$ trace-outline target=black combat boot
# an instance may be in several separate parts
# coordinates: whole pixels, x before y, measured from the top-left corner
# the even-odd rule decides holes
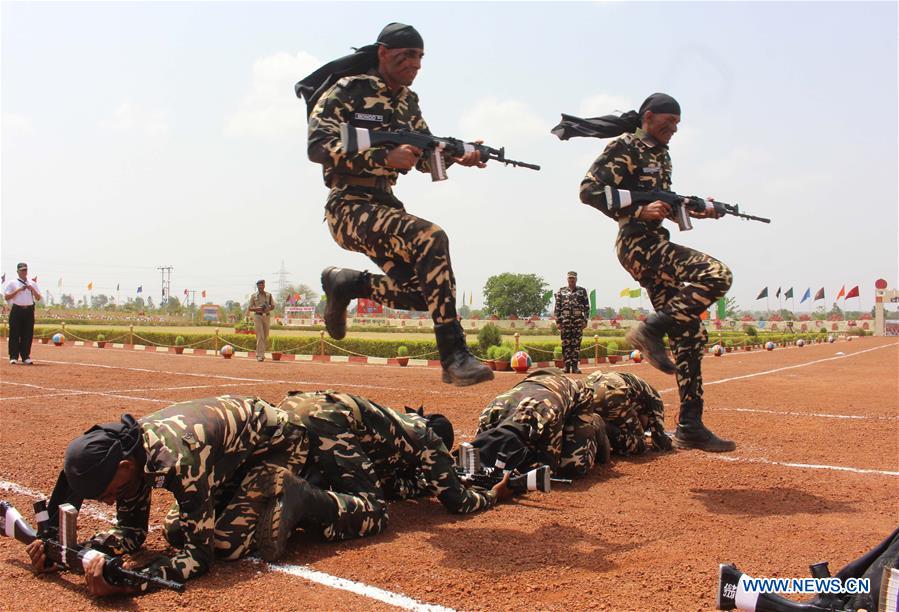
[[[494,375],[491,369],[479,361],[469,352],[462,327],[458,320],[451,323],[435,325],[434,329],[441,363],[443,369],[442,381],[460,386],[467,386],[494,379]]]
[[[641,324],[626,335],[626,340],[633,346],[639,349],[652,365],[666,374],[675,374],[675,366],[668,356],[663,339],[666,333],[675,325],[675,320],[670,316],[660,311],[651,315]]]
[[[712,452],[727,452],[735,450],[736,446],[735,442],[719,438],[702,423],[703,404],[702,400],[698,400],[684,403],[681,405],[678,423],[673,441],[674,447],[681,449],[697,449]]]
[[[370,273],[334,267],[328,267],[321,273],[321,285],[326,297],[325,325],[330,336],[337,341],[345,338],[346,332],[347,309],[351,300],[357,298],[366,297],[368,293],[366,286]]]
[[[571,367],[571,373],[578,374],[582,373],[581,372],[579,368],[578,362],[574,362]]]
[[[564,368],[564,373],[569,373],[571,372],[571,368],[569,363],[567,362],[566,361]]]
[[[272,499],[259,516],[257,527],[256,542],[259,555],[267,562],[274,562],[284,556],[289,538],[300,523],[311,525],[324,525],[333,523],[337,516],[337,505],[335,500],[324,491],[309,484],[305,479],[289,474],[284,479],[282,493]]]

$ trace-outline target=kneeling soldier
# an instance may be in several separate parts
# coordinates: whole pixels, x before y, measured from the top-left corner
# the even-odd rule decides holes
[[[640,377],[625,372],[606,372],[596,371],[588,376],[583,382],[593,390],[593,408],[605,421],[607,435],[613,452],[618,455],[640,454],[650,450],[667,451],[672,449],[672,443],[664,428],[664,405],[658,392]]]
[[[493,461],[501,454],[512,455],[523,447],[527,448],[525,464],[548,464],[555,475],[584,476],[597,462],[604,463],[610,456],[603,420],[593,409],[593,389],[580,380],[567,378],[558,368],[537,369],[516,386],[495,398],[481,413],[476,437],[472,444],[480,450],[482,459],[486,465],[493,465]]]

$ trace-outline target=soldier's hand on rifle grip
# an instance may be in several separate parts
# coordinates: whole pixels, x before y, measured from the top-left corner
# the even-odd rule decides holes
[[[486,168],[486,163],[480,159],[480,154],[477,150],[466,153],[462,157],[453,158],[455,163],[467,167],[476,166],[480,168]],[[476,140],[473,144],[483,144],[484,140]]]
[[[671,209],[670,205],[660,200],[657,200],[643,207],[638,217],[641,220],[661,220],[669,217],[671,213]]]
[[[496,494],[496,498],[498,504],[511,499],[514,497],[514,492],[510,489],[508,484],[512,473],[507,472],[501,481],[494,486],[491,491]]]
[[[105,557],[101,556],[97,556],[89,560],[84,568],[85,572],[85,576],[89,592],[94,595],[100,597],[117,594],[132,593],[135,591],[129,587],[113,585],[107,582],[103,574],[103,569],[105,565]]]
[[[414,146],[406,144],[402,144],[390,150],[386,159],[386,166],[401,170],[409,170],[415,167],[422,152],[422,150]]]
[[[688,210],[691,217],[696,218],[709,218],[716,219],[721,217],[722,215],[718,213],[717,208],[714,206],[714,198],[709,197],[711,198],[707,198],[708,202],[713,203],[712,206],[707,206],[704,211],[698,212],[699,211]]]
[[[59,571],[61,567],[54,563],[48,564],[44,549],[44,543],[41,539],[36,539],[26,546],[26,551],[31,560],[32,568],[35,573],[46,573]]]

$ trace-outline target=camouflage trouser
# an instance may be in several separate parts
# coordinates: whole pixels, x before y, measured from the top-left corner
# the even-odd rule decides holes
[[[428,221],[406,213],[402,203],[390,193],[366,188],[349,187],[331,189],[326,206],[325,219],[334,240],[344,249],[365,254],[384,271],[385,275],[371,275],[368,298],[391,308],[410,310],[429,311],[435,324],[451,323],[457,319],[456,308],[455,281],[450,260],[448,238],[440,227]]]
[[[595,406],[605,422],[607,435],[613,452],[619,455],[640,454],[654,447],[654,439],[663,440],[665,435],[664,424],[664,405],[658,392],[641,379],[626,373],[608,372],[601,375],[601,383],[595,387]],[[645,433],[652,434],[650,440],[646,439]]]
[[[616,245],[619,260],[627,271],[646,289],[655,310],[670,315],[677,323],[668,333],[670,346],[674,356],[681,405],[693,402],[701,403],[703,394],[701,371],[703,349],[707,341],[707,334],[699,316],[728,291],[732,281],[732,272],[723,263],[701,252],[669,242],[666,231],[626,237],[619,235]]]
[[[571,367],[576,366],[579,362],[583,331],[582,325],[578,322],[574,324],[564,324],[560,325],[561,345],[565,367]]]
[[[257,519],[272,498],[282,492],[284,476],[290,473],[299,475],[303,468],[302,457],[291,449],[265,456],[239,473],[235,482],[226,482],[214,492],[212,501],[215,505],[215,520],[213,541],[214,553],[217,558],[234,560],[255,552]],[[169,544],[181,550],[185,544],[179,504],[175,501],[164,520],[164,535]]]
[[[561,428],[558,424],[558,412],[549,408],[550,400],[528,397],[521,400],[517,405],[495,404],[488,405],[480,414],[477,435],[496,427],[506,420],[526,425],[531,435],[525,443],[536,456],[538,461],[544,461],[549,464],[555,473],[577,476],[581,476],[587,473],[595,463],[597,452],[597,434],[603,430],[603,424],[599,416],[591,412],[571,415]]]

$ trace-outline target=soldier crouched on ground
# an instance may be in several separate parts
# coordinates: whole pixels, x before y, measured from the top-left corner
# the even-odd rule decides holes
[[[223,396],[178,403],[138,420],[126,414],[120,422],[94,426],[69,444],[65,456],[64,467],[50,501],[51,514],[64,502],[79,507],[85,498],[116,505],[117,522],[113,529],[94,535],[86,545],[114,556],[137,552],[147,538],[152,489],[162,488],[171,492],[176,500],[164,521],[164,537],[177,551],[173,557],[156,556],[146,571],[151,575],[181,582],[205,573],[215,558],[233,560],[257,551],[266,538],[258,527],[272,499],[280,495],[285,477],[300,474],[307,460],[308,438],[296,417],[255,397]],[[103,557],[95,557],[84,567],[88,588],[95,595],[139,592],[130,588],[109,584],[103,577]],[[41,572],[56,569],[48,567],[40,539],[26,547],[35,570]],[[310,513],[315,513],[316,502],[327,507],[331,500],[320,491],[304,504]]]
[[[625,372],[606,372],[596,371],[587,376],[584,383],[593,390],[593,408],[604,420],[607,434],[611,449],[616,455],[624,456],[634,454],[641,454],[649,450],[666,451],[671,450],[673,444],[664,429],[664,405],[658,392],[640,377]]]
[[[323,536],[330,540],[341,539],[347,535],[367,535],[380,532],[386,527],[388,516],[386,500],[435,495],[450,512],[469,513],[487,509],[511,496],[505,480],[488,492],[466,487],[457,478],[449,449],[453,442],[453,428],[448,420],[436,413],[425,417],[415,413],[401,413],[361,397],[334,391],[313,392],[291,392],[277,407],[300,421],[309,436],[310,454],[309,478],[311,483],[329,489],[328,495],[342,494],[364,507],[364,511],[341,514],[333,523],[324,523]],[[287,486],[284,494],[289,496],[293,487]]]
[[[609,459],[609,446],[602,418],[593,410],[593,389],[580,380],[567,378],[559,368],[537,369],[512,389],[496,397],[481,413],[476,437],[471,444],[480,450],[482,463],[492,466],[499,455],[512,456],[523,447],[527,449],[525,464],[547,464],[556,475],[579,477],[586,474],[596,462],[603,463]]]

